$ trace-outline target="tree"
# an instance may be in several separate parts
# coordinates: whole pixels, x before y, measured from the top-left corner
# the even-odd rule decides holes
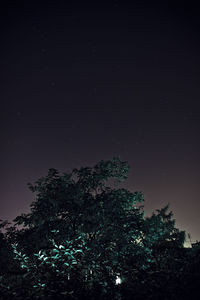
[[[16,268],[16,265],[14,259],[14,255],[12,249],[12,247],[9,242],[5,235],[5,232],[7,228],[10,224],[8,221],[4,221],[0,220],[0,276],[5,273],[14,268]]]
[[[50,299],[59,294],[61,299],[98,299],[125,299],[135,293],[135,299],[139,299],[145,295],[148,299],[146,292],[150,290],[153,285],[148,283],[149,289],[144,290],[144,285],[151,272],[155,273],[166,261],[165,251],[157,250],[163,247],[166,251],[172,245],[182,249],[184,241],[184,233],[175,228],[175,222],[172,218],[172,213],[167,213],[168,206],[156,212],[150,218],[145,218],[142,204],[144,200],[142,192],[131,192],[123,188],[118,188],[118,184],[126,179],[129,169],[127,162],[122,162],[118,157],[111,160],[98,162],[93,168],[87,167],[72,170],[70,174],[65,173],[61,174],[55,169],[49,169],[47,176],[39,179],[34,185],[28,184],[29,188],[35,195],[35,199],[32,203],[30,213],[19,216],[15,219],[15,226],[10,229],[7,234],[7,239],[12,242],[14,252],[23,272],[18,277],[19,287],[22,281],[26,283],[22,293],[12,282],[8,293],[18,295],[19,299],[31,299],[39,294],[41,299]],[[116,277],[120,277],[122,281],[121,285],[116,285]],[[114,180],[114,188],[108,185],[110,180]],[[23,229],[16,229],[20,224]]]

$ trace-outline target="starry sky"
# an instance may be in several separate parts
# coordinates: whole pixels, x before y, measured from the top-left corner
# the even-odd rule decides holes
[[[131,167],[128,180],[120,186],[133,191],[143,191],[145,198],[145,210],[147,214],[169,203],[178,227],[191,234],[193,240],[200,239],[199,213],[200,207],[199,189],[200,167],[199,153],[200,149],[199,135],[200,125],[200,23],[197,7],[192,3],[172,1],[135,1],[131,4],[125,1],[90,2],[66,1],[42,1],[38,4],[34,1],[7,1],[1,8],[0,28],[1,32],[0,64],[1,86],[0,92],[1,106],[0,112],[1,132],[1,159],[0,219],[13,220],[18,214],[29,212],[29,206],[34,197],[27,187],[27,183],[46,175],[49,168],[53,167],[62,172],[69,172],[74,168],[85,166],[92,166],[102,159],[106,160],[119,155],[122,161],[127,161]]]

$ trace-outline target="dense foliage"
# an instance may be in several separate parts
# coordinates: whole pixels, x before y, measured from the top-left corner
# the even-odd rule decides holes
[[[86,299],[90,300],[95,299],[181,299],[192,298],[191,293],[198,295],[197,288],[199,279],[200,256],[199,249],[189,250],[184,248],[185,233],[176,228],[172,213],[168,211],[168,206],[154,212],[151,217],[145,217],[142,204],[144,200],[142,192],[131,192],[123,188],[118,188],[117,184],[127,178],[129,166],[118,158],[114,158],[109,161],[101,161],[92,168],[87,167],[73,170],[70,174],[65,173],[61,174],[56,169],[49,169],[48,175],[39,179],[34,185],[28,184],[30,189],[35,195],[35,199],[31,205],[30,213],[19,216],[14,220],[14,226],[10,226],[5,222],[0,223],[6,232],[0,234],[0,287],[1,299]],[[109,187],[110,180],[114,180],[114,187]]]

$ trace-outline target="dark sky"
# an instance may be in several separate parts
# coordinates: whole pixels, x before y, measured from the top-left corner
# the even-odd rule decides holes
[[[124,161],[128,161],[131,167],[129,178],[123,186],[133,191],[143,191],[145,198],[145,208],[148,215],[153,210],[162,207],[169,202],[178,226],[192,234],[192,240],[200,239],[199,215],[200,205],[199,193],[200,163],[199,155],[200,149],[199,135],[200,125],[200,24],[197,6],[191,2],[161,1],[132,1],[134,5],[124,1],[107,1],[107,5],[93,0],[92,4],[75,1],[51,1],[38,4],[34,1],[7,1],[5,6],[1,8],[1,38],[0,59],[1,87],[0,91],[1,107],[1,187],[0,218],[11,220],[21,213],[27,212],[34,195],[27,189],[27,182],[32,182],[47,174],[48,169],[52,167],[64,172],[76,167],[92,166],[102,159],[110,159],[114,156],[119,156]]]

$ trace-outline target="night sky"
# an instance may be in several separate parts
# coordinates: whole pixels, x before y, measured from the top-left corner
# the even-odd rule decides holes
[[[13,220],[18,214],[29,212],[29,206],[35,197],[27,188],[27,182],[33,183],[39,178],[46,175],[49,168],[55,168],[62,172],[69,172],[74,168],[85,166],[92,166],[102,159],[106,160],[118,156],[129,163],[131,168],[128,180],[120,186],[133,191],[143,191],[145,198],[145,208],[147,215],[169,203],[178,227],[191,234],[193,241],[200,240],[199,212],[200,208],[199,188],[200,168],[200,144],[199,140],[200,120],[200,25],[198,8],[191,2],[161,1],[133,1],[134,5],[124,1],[107,1],[107,5],[99,1],[90,3],[74,1],[49,1],[47,5],[43,0],[38,4],[34,1],[5,1],[7,6],[1,7],[1,49],[0,62],[1,84],[0,94],[1,106],[0,112],[1,128],[1,166],[0,219]]]

